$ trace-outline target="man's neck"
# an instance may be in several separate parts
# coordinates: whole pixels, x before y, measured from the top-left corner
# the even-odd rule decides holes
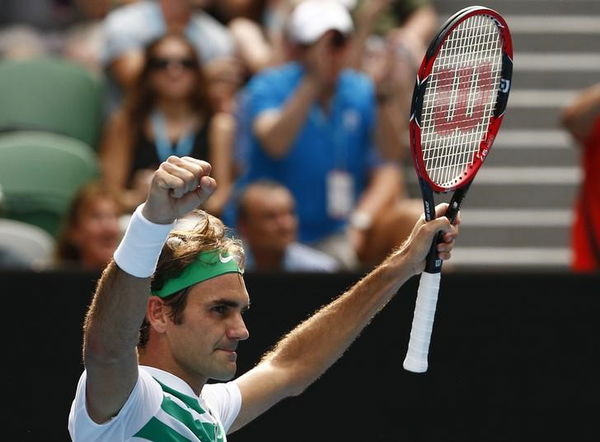
[[[185,372],[173,361],[165,361],[155,356],[158,352],[146,348],[146,349],[139,351],[138,361],[140,365],[144,365],[149,367],[153,367],[167,372],[183,380],[192,390],[195,394],[199,396],[202,389],[208,380],[204,377],[195,377]]]
[[[285,251],[262,250],[260,249],[252,249],[252,253],[254,260],[256,270],[263,271],[270,271],[279,270],[283,268],[284,262]]]

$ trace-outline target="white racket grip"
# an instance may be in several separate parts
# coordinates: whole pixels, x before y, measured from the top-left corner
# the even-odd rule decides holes
[[[441,277],[441,273],[432,273],[422,272],[420,280],[417,295],[409,343],[407,353],[403,365],[406,370],[417,373],[422,373],[427,371],[428,367],[428,355],[430,342],[437,302],[440,282]]]

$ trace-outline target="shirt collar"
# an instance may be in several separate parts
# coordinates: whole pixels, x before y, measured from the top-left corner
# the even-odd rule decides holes
[[[160,382],[177,391],[181,393],[191,397],[198,398],[198,395],[196,395],[190,386],[185,381],[170,373],[166,371],[153,367],[148,366],[140,365],[140,368],[142,368],[152,376]]]

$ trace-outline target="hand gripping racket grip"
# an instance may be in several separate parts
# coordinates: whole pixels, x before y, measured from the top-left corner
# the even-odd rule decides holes
[[[433,273],[423,272],[420,279],[409,342],[408,349],[403,365],[406,370],[417,373],[423,373],[427,371],[428,367],[428,355],[440,283],[441,273]]]

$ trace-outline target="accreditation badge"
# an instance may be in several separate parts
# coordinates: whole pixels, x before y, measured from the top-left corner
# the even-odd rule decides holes
[[[354,181],[352,177],[348,172],[341,170],[334,170],[328,173],[327,180],[327,207],[328,215],[335,219],[344,219],[349,216],[354,206]]]

